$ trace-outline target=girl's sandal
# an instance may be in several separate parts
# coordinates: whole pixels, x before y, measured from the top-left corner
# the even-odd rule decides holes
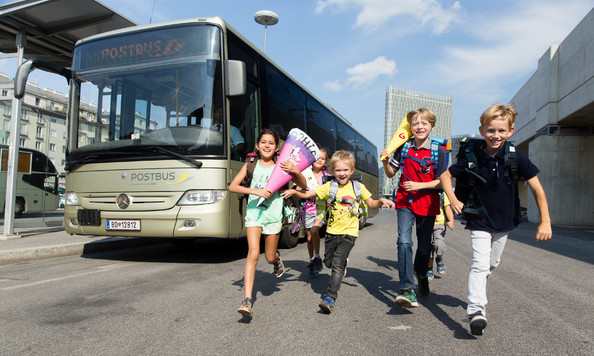
[[[284,273],[284,265],[282,259],[280,255],[280,252],[277,251],[276,253],[278,257],[278,259],[273,263],[274,267],[274,273],[277,278],[281,277]]]
[[[245,317],[252,317],[252,308],[253,302],[252,298],[245,298],[240,306],[237,311]]]

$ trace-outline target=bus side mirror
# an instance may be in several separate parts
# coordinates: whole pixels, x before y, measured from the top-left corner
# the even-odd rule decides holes
[[[17,70],[15,77],[14,86],[14,96],[16,99],[20,99],[24,96],[25,90],[26,85],[29,73],[36,68],[37,68],[64,76],[68,81],[71,76],[71,71],[59,65],[39,59],[33,58],[22,63]]]
[[[225,72],[226,96],[235,96],[244,95],[246,92],[246,70],[245,63],[241,61],[233,60],[225,60]]]

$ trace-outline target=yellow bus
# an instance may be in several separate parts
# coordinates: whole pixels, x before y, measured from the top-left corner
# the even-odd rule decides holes
[[[181,239],[204,237],[234,238],[246,235],[243,218],[245,207],[239,195],[228,193],[228,186],[243,165],[247,153],[253,149],[259,131],[263,128],[274,128],[284,140],[292,128],[300,128],[331,154],[339,148],[353,152],[357,160],[357,171],[363,175],[363,182],[374,195],[378,195],[378,173],[377,148],[333,109],[319,100],[219,17],[191,19],[129,28],[101,34],[79,41],[75,46],[71,71],[64,71],[70,80],[66,166],[66,203],[64,214],[66,232],[73,234],[154,237]],[[290,234],[288,222],[281,234],[280,246],[293,247],[298,238]],[[369,211],[370,217],[378,211]]]

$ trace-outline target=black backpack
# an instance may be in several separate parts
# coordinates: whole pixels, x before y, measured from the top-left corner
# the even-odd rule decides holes
[[[478,165],[475,151],[480,150],[484,139],[480,138],[464,137],[460,142],[460,147],[456,157],[458,162],[462,158],[467,159],[467,166],[465,167],[466,175],[456,179],[455,188],[455,194],[457,199],[464,203],[464,207],[462,213],[463,218],[467,220],[484,218],[487,214],[486,209],[481,205],[475,203],[475,192],[476,194],[475,184],[477,180],[486,183],[486,179],[481,176],[478,172]],[[505,166],[504,173],[505,178],[512,178],[512,182],[517,182],[519,178],[517,163],[517,156],[515,150],[515,146],[507,140],[504,145],[504,162]]]

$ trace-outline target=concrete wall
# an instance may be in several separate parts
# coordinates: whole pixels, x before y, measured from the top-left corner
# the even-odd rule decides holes
[[[541,170],[539,177],[547,195],[551,217],[553,224],[583,226],[594,226],[594,148],[594,8],[576,27],[561,44],[551,46],[538,62],[538,69],[514,97],[511,101],[518,112],[515,132],[511,138],[520,151],[526,154]],[[532,195],[527,187],[521,187],[521,196],[522,206],[528,207],[528,219],[537,223],[539,214]]]
[[[594,225],[594,148],[592,136],[540,136],[530,142],[530,159],[541,169],[538,177],[545,191],[553,224],[557,225],[590,226]],[[539,214],[533,197],[528,188],[526,203],[528,210],[528,220],[534,222],[539,222]]]

